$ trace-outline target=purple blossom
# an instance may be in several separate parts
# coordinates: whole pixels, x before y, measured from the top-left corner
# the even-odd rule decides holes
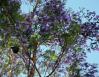
[[[64,21],[68,23],[71,22],[71,17],[68,13],[67,15],[63,15],[63,17]]]
[[[40,32],[43,33],[48,33],[49,31],[49,25],[47,23],[46,25],[42,25],[40,29]]]
[[[24,37],[21,38],[22,43],[27,43],[27,39]]]
[[[96,15],[96,19],[99,19],[99,15]]]
[[[33,30],[31,26],[29,26],[24,32],[26,36],[28,36],[32,34],[33,32]]]

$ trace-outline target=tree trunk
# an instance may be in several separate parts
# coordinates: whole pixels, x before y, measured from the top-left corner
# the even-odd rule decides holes
[[[29,76],[27,77],[34,77],[35,71],[35,66],[32,66],[31,70],[29,72]],[[34,65],[36,62],[36,51],[34,51],[33,57],[31,59]]]
[[[35,69],[36,68],[32,67],[29,73],[28,77],[33,77],[35,73]]]

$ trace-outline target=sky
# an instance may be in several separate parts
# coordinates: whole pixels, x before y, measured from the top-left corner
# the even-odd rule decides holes
[[[99,14],[99,0],[67,0],[67,6],[72,8],[74,10],[79,10],[79,6],[81,8],[86,8],[88,10],[92,11],[96,11],[97,14]]]

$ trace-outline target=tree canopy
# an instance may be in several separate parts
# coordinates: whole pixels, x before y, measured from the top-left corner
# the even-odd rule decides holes
[[[93,50],[99,50],[99,45],[98,47],[99,39],[99,16],[94,12],[90,12],[88,9],[87,11],[81,10],[77,12],[75,12],[65,7],[66,0],[25,0],[28,2],[33,6],[33,10],[27,14],[23,14],[20,9],[21,6],[23,1],[21,0],[0,0],[0,77],[6,76],[9,77],[17,77],[21,74],[23,73],[24,74],[28,77],[62,77],[98,77],[97,74],[98,70],[97,69],[97,64],[91,64],[86,61],[86,57],[87,57],[86,53]],[[87,44],[87,40],[91,41],[89,47]],[[85,21],[82,20],[85,19]]]

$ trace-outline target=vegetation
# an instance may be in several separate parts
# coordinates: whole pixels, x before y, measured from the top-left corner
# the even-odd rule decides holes
[[[30,13],[26,14],[22,14],[20,11],[20,6],[22,5],[22,1],[20,0],[0,0],[0,77],[6,76],[7,77],[17,77],[21,74],[23,73],[24,74],[28,77],[61,77],[99,77],[97,76],[96,76],[97,70],[97,65],[95,64],[89,64],[86,60],[86,54],[88,51],[95,50],[99,49],[98,47],[99,37],[99,17],[95,12],[85,11],[82,10],[76,13],[76,12],[70,10],[65,8],[64,6],[66,2],[64,1],[66,0],[26,0],[30,2],[31,7],[33,3],[33,9]],[[90,40],[90,46],[87,45],[87,40]],[[87,21],[83,21],[84,18]]]

